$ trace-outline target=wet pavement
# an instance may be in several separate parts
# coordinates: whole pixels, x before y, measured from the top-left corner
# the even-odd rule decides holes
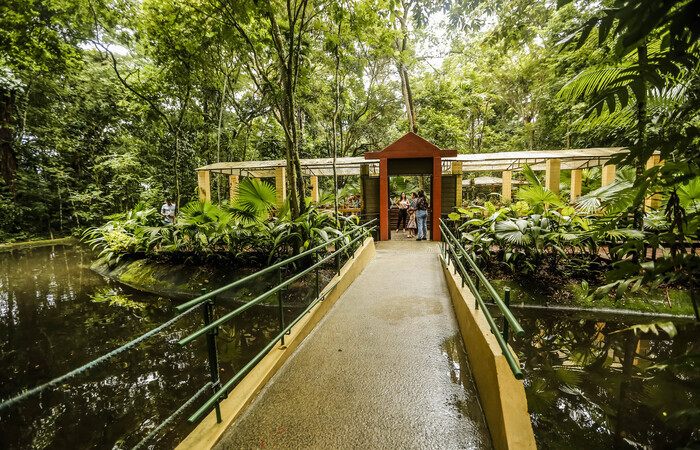
[[[390,241],[378,243],[376,256],[321,322],[220,440],[217,449],[310,449],[322,448],[345,449],[472,449],[491,448],[491,442],[466,357],[439,260],[437,242]]]

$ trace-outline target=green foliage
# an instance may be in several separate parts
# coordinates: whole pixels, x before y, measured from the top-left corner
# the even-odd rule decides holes
[[[91,302],[98,303],[107,303],[111,306],[114,306],[126,309],[136,313],[142,312],[148,308],[146,304],[132,300],[129,295],[115,293],[109,289],[104,289],[94,293],[90,298]]]
[[[173,258],[179,260],[225,260],[244,265],[256,265],[286,258],[293,253],[321,245],[359,226],[357,217],[342,217],[338,225],[330,213],[318,209],[315,205],[310,205],[297,219],[292,219],[287,203],[274,217],[270,215],[276,199],[274,188],[258,181],[242,182],[235,204],[220,207],[210,202],[195,201],[189,203],[180,210],[173,225],[162,225],[162,220],[156,210],[141,203],[126,213],[111,216],[106,224],[86,230],[82,239],[100,252],[99,256],[111,262],[118,262],[121,258],[139,254],[156,258]],[[343,242],[349,242],[347,236]]]

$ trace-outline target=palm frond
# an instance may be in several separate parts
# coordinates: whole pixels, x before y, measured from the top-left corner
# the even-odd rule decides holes
[[[495,228],[495,234],[497,238],[503,241],[521,246],[526,245],[532,242],[532,237],[527,233],[528,223],[525,219],[519,219],[515,221],[504,221],[496,223]]]
[[[547,189],[542,186],[527,186],[519,190],[517,196],[520,199],[525,201],[534,206],[548,204],[558,207],[564,206],[564,203],[560,197],[550,190]]]
[[[618,88],[624,86],[630,82],[630,69],[625,67],[609,67],[590,70],[584,70],[573,78],[563,86],[556,96],[567,101],[579,101],[596,97],[613,88]]]
[[[250,178],[245,178],[239,185],[236,200],[232,208],[243,210],[256,215],[267,215],[273,208],[276,203],[277,192],[273,186],[266,182]]]
[[[543,185],[532,169],[528,164],[524,164],[521,172],[525,178],[528,183],[532,186],[540,186]]]

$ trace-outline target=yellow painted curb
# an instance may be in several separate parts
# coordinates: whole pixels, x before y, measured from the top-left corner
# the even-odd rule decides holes
[[[334,277],[326,286],[337,284],[321,303],[320,302],[293,327],[289,336],[285,337],[285,346],[279,346],[272,349],[240,382],[220,405],[222,419],[222,423],[217,423],[215,413],[213,411],[177,446],[177,450],[188,449],[211,449],[218,441],[224,433],[235,421],[269,380],[277,371],[312,330],[321,319],[375,256],[375,245],[371,237],[365,240],[355,253],[354,257],[349,260],[341,269],[340,274]]]
[[[467,287],[461,287],[462,281],[460,275],[454,274],[452,265],[448,265],[442,260],[444,274],[446,279],[476,385],[494,446],[496,450],[508,449],[519,450],[537,449],[530,417],[523,383],[515,378],[481,310],[475,310],[475,298]]]

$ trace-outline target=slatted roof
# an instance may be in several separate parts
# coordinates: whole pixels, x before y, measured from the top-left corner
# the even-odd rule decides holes
[[[560,159],[562,170],[582,169],[604,165],[610,158],[618,154],[627,153],[628,149],[621,147],[614,148],[596,148],[578,149],[508,152],[469,154],[460,154],[455,158],[447,158],[442,162],[461,161],[463,166],[463,172],[498,171],[508,170],[515,171],[521,170],[526,163],[534,170],[545,170],[546,161],[550,159]]]
[[[286,160],[266,160],[260,161],[226,162],[216,163],[201,167],[196,170],[201,171],[207,171],[229,175],[249,176],[257,178],[274,177],[276,168],[287,166]],[[332,176],[333,158],[320,158],[318,159],[301,159],[302,172],[307,176]],[[360,175],[360,165],[374,165],[378,171],[378,166],[371,161],[367,161],[364,157],[345,157],[336,159],[336,166],[338,175]]]
[[[503,179],[498,177],[480,176],[472,179],[468,178],[463,179],[462,184],[464,186],[470,186],[474,185],[479,186],[502,185]],[[529,184],[523,180],[513,179],[511,181],[511,185],[524,185]]]
[[[546,160],[551,159],[561,159],[561,169],[566,170],[587,168],[604,165],[612,156],[629,151],[623,147],[614,148],[597,148],[558,150],[463,154],[443,159],[443,171],[447,173],[451,172],[451,162],[456,161],[462,162],[462,172],[508,171],[520,171],[525,163],[530,165],[533,170],[545,170]],[[197,170],[230,175],[248,176],[257,178],[274,177],[276,167],[286,167],[286,160],[267,160],[261,161],[225,162],[212,164],[198,168]],[[374,160],[368,160],[361,156],[338,158],[336,166],[338,175],[359,175],[361,165],[370,165],[370,175],[378,175],[378,163]],[[332,170],[333,162],[332,158],[301,159],[302,172],[307,176],[332,176]]]

